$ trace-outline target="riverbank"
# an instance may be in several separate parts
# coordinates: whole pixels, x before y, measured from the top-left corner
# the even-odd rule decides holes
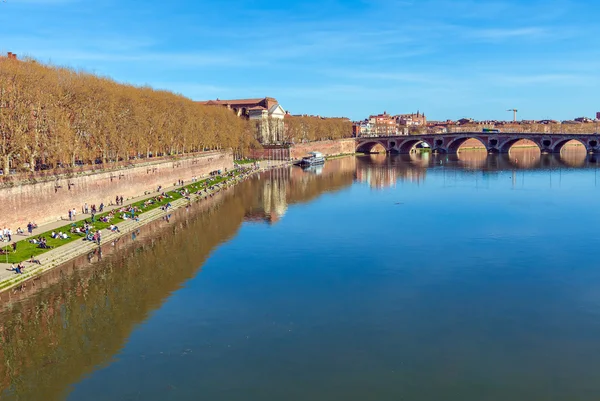
[[[62,220],[68,220],[67,210],[75,208],[80,213],[85,204],[108,205],[118,196],[127,201],[154,190],[159,187],[168,188],[183,180],[189,183],[193,177],[206,177],[216,170],[228,171],[234,168],[233,154],[227,150],[222,152],[208,152],[175,159],[162,159],[148,163],[141,163],[112,170],[78,171],[65,175],[51,175],[30,180],[14,182],[11,186],[0,188],[0,226],[10,228],[15,232],[17,227],[25,228],[29,222],[34,221],[40,226]]]
[[[126,205],[110,207],[96,218],[100,218],[111,213],[121,217],[123,209],[129,209],[134,206],[148,204],[134,219],[129,218],[113,217],[110,222],[93,222],[94,229],[102,231],[102,244],[117,240],[121,237],[134,232],[146,224],[169,215],[172,210],[187,206],[194,202],[199,202],[210,199],[216,194],[233,186],[256,173],[289,164],[289,162],[262,161],[251,167],[241,167],[223,176],[205,179],[181,186],[175,186],[162,192],[140,197]],[[42,249],[35,247],[29,247],[34,250],[34,262],[29,261],[32,256],[20,253],[26,261],[22,263],[25,267],[23,274],[18,274],[10,270],[16,260],[12,259],[7,263],[0,263],[0,292],[6,291],[38,276],[75,258],[95,250],[99,245],[92,241],[84,240],[84,237],[67,231],[69,236],[74,237],[67,240],[53,239],[49,238],[50,231],[58,232],[60,228],[69,228],[71,224],[77,224],[90,219],[89,214],[65,226],[63,221],[58,228],[55,223],[37,228],[44,233],[21,238],[17,245],[17,249],[31,245],[28,241],[32,237],[44,237],[50,245],[54,244],[58,245],[51,249]],[[113,232],[107,229],[110,224],[118,224],[119,232]],[[0,260],[14,256],[10,255],[0,255]]]
[[[333,160],[342,158],[350,156],[355,156],[358,154],[356,153],[345,153],[343,154],[328,156],[325,157],[326,160]]]

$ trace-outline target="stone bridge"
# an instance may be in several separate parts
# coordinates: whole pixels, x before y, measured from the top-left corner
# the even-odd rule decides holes
[[[398,153],[403,154],[410,153],[413,148],[420,143],[428,144],[433,152],[444,153],[456,153],[462,144],[469,139],[477,139],[485,146],[488,152],[497,153],[508,153],[511,147],[519,141],[525,139],[534,142],[543,153],[559,153],[565,144],[573,140],[580,142],[586,149],[588,153],[600,152],[600,135],[594,134],[557,134],[535,133],[498,133],[465,132],[461,133],[432,134],[378,137],[362,137],[356,138],[356,152],[369,153],[378,144],[383,146],[388,153]]]

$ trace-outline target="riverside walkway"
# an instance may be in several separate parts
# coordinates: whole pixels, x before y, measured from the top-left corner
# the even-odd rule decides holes
[[[82,238],[65,244],[34,257],[42,264],[23,262],[25,267],[23,275],[10,270],[12,263],[0,263],[0,291],[4,291],[20,284],[70,260],[98,248],[98,244],[91,241],[86,241]],[[138,221],[130,219],[118,223],[119,232],[112,232],[107,229],[102,230],[102,244],[108,243],[133,232],[144,225],[152,221],[163,218],[173,210],[187,205],[192,202],[217,193],[238,183],[255,173],[286,164],[287,162],[276,163],[272,162],[260,162],[257,168],[233,177],[218,184],[216,188],[207,190],[200,195],[190,192],[190,199],[181,198],[171,202],[171,209],[165,210],[158,208],[138,214]],[[12,236],[16,242],[29,238],[36,237],[41,233],[45,233],[62,227],[71,222],[67,220],[58,220],[38,227],[32,235],[18,235]],[[158,193],[154,192],[149,194],[127,199],[127,204],[105,207],[104,212],[108,212],[112,210],[121,208],[130,204],[155,197]],[[90,218],[89,214],[78,215],[74,222],[80,222]],[[170,192],[180,189],[182,185],[176,185],[162,190],[162,192]],[[4,255],[0,255],[1,262]]]

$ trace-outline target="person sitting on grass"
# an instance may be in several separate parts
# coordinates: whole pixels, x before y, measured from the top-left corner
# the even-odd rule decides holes
[[[44,249],[51,249],[50,245],[49,247],[45,238],[41,238],[41,240],[38,246],[39,248]]]
[[[13,242],[11,246],[13,250],[13,253],[15,253],[17,248],[17,243],[15,242]]]

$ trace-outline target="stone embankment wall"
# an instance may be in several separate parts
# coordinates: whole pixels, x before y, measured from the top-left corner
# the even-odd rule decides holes
[[[300,159],[312,151],[320,152],[327,156],[332,156],[344,154],[352,154],[356,152],[356,144],[354,139],[343,139],[341,140],[329,140],[295,144],[290,147],[276,146],[266,146],[261,149],[256,149],[251,152],[250,157],[256,159],[284,160],[295,159]]]
[[[142,195],[147,191],[155,191],[159,185],[166,187],[172,186],[180,179],[188,181],[193,177],[204,177],[213,171],[233,168],[233,157],[231,153],[219,152],[212,152],[203,155],[173,160],[94,173],[83,173],[78,175],[54,177],[54,179],[35,183],[24,183],[0,189],[0,228],[8,227],[15,231],[18,226],[24,229],[29,221],[35,221],[38,225],[67,218],[67,211],[75,207],[79,214],[84,203],[100,205],[101,201],[108,205],[117,195],[128,199]]]
[[[342,140],[337,140],[323,141],[304,143],[294,145],[290,150],[291,159],[299,159],[307,155],[307,153],[315,151],[320,152],[327,156],[333,156],[343,154],[352,154],[356,152],[356,143],[354,139],[346,139]]]

